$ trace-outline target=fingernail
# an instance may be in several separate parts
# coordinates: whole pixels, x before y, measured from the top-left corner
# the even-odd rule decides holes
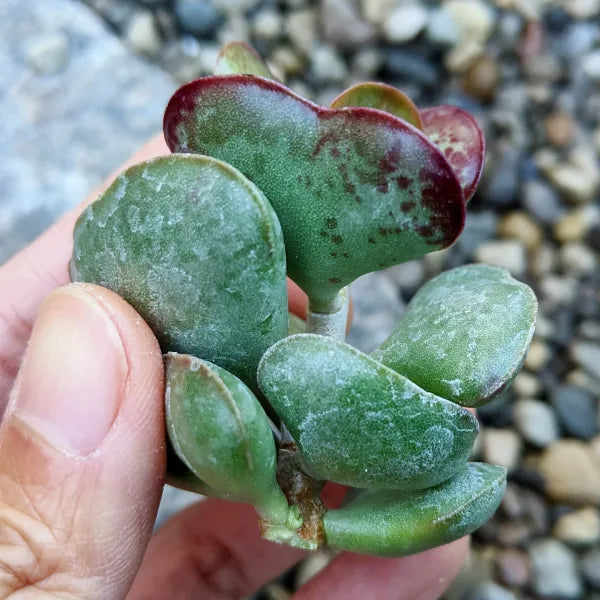
[[[54,447],[78,455],[88,455],[98,448],[108,433],[119,410],[128,370],[125,351],[118,331],[112,319],[102,304],[81,285],[71,285],[53,292],[42,305],[35,323],[20,375],[13,414],[41,435]]]

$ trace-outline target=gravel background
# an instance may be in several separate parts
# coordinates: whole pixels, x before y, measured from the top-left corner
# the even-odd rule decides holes
[[[0,264],[81,199],[145,139],[160,129],[164,104],[179,83],[209,73],[221,42],[248,39],[269,61],[277,75],[296,90],[324,104],[353,81],[376,79],[397,85],[422,106],[443,102],[457,103],[473,111],[487,132],[488,150],[483,181],[470,205],[466,231],[452,249],[359,280],[354,287],[357,319],[350,341],[368,351],[380,342],[393,327],[410,296],[428,278],[446,268],[473,261],[501,265],[534,287],[540,301],[540,319],[526,364],[506,398],[481,410],[482,430],[475,457],[509,467],[509,487],[496,517],[475,535],[470,561],[446,597],[455,599],[508,600],[516,598],[600,599],[600,205],[598,193],[600,182],[600,0],[448,0],[444,2],[400,0],[164,0],[3,0],[0,4],[0,78],[0,110],[4,117],[0,125]],[[286,599],[291,589],[326,563],[328,556],[322,553],[262,592],[261,598]],[[168,490],[160,518],[190,501],[189,496]]]

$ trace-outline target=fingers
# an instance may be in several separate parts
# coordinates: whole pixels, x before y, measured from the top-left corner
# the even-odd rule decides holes
[[[29,246],[9,260],[0,270],[0,289],[3,293],[0,297],[0,418],[2,414],[12,386],[37,312],[44,298],[54,289],[69,282],[67,267],[72,251],[73,226],[82,209],[97,196],[98,191],[87,198],[83,203],[68,213]],[[142,160],[170,153],[161,135],[153,138],[129,159],[119,170]],[[107,187],[114,177],[110,176],[102,187]]]
[[[312,579],[293,596],[293,600],[315,600],[323,598],[342,598],[349,600],[437,600],[456,576],[466,556],[469,544],[467,537],[450,544],[400,559],[388,559],[348,553],[343,553],[338,556],[322,571]]]
[[[305,555],[303,551],[265,541],[259,537],[256,512],[249,505],[237,504],[208,499],[193,506],[173,518],[155,534],[149,546],[137,578],[127,600],[162,600],[168,595],[169,600],[195,600],[199,598],[210,600],[246,597],[292,565]]]
[[[0,598],[74,597],[117,600],[125,597],[149,539],[162,487],[165,465],[162,364],[160,349],[150,330],[132,308],[112,292],[92,285],[78,284],[55,290],[41,307],[0,434]]]

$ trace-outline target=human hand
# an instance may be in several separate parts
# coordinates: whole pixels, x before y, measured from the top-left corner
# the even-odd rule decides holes
[[[72,230],[81,206],[64,217],[35,242],[0,268],[0,414],[11,396],[0,430],[0,598],[137,599],[239,598],[249,594],[305,556],[300,551],[260,539],[252,507],[207,498],[174,517],[150,538],[165,475],[165,441],[163,403],[163,365],[160,349],[150,329],[127,303],[105,288],[86,284],[68,285],[67,264],[72,252]],[[315,598],[436,599],[453,579],[465,556],[469,542],[465,539],[399,560],[342,553],[293,597],[298,600]],[[131,164],[169,151],[158,137],[130,159]],[[294,285],[289,286],[290,309],[301,316],[305,310],[305,297]],[[343,492],[340,488],[328,489],[332,503]]]

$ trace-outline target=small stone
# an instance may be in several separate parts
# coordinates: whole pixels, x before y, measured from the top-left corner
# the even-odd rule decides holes
[[[537,447],[542,448],[549,446],[560,437],[560,432],[556,416],[552,408],[545,403],[537,400],[525,398],[516,402],[514,410],[515,424],[519,432],[527,442]]]
[[[471,40],[467,39],[454,47],[447,53],[444,60],[444,64],[447,70],[453,73],[464,73],[478,58],[484,54],[485,50],[484,44],[476,40]]]
[[[492,205],[502,208],[516,203],[519,198],[519,192],[520,174],[524,158],[522,152],[514,148],[507,147],[500,150],[500,154],[492,167],[489,166],[485,173],[484,186],[483,190],[487,198]]]
[[[597,159],[594,150],[578,146],[570,155],[566,162],[543,161],[540,166],[550,181],[569,199],[577,203],[587,203],[594,199],[600,186],[600,168],[597,163]]]
[[[546,482],[546,492],[551,499],[558,502],[565,502],[569,504],[585,504],[600,505],[600,461],[590,447],[581,441],[575,440],[561,439],[544,450],[539,462],[539,469]]]
[[[401,288],[411,290],[416,290],[423,282],[425,274],[422,262],[418,260],[413,260],[402,263],[391,268],[386,271],[390,276]]]
[[[532,274],[539,278],[540,277],[547,275],[554,270],[557,264],[557,254],[552,244],[546,243],[542,243],[541,245],[532,251],[530,262],[529,266]]]
[[[518,464],[522,449],[522,441],[519,435],[510,429],[504,429],[486,428],[483,434],[484,460],[486,462],[503,466],[510,470]]]
[[[525,547],[528,543],[532,536],[532,529],[530,525],[522,520],[510,520],[501,522],[498,526],[496,536],[496,540],[501,546],[513,548],[516,547]]]
[[[574,276],[579,277],[589,275],[596,271],[598,267],[598,261],[595,254],[586,246],[579,242],[568,242],[562,246],[559,253],[559,257],[562,268],[568,273]]]
[[[445,7],[459,28],[461,41],[469,40],[484,43],[488,40],[493,30],[495,23],[495,13],[486,3],[480,0],[449,0],[445,3]]]
[[[600,379],[600,344],[592,342],[578,341],[571,345],[571,354],[574,361],[591,375],[597,379]]]
[[[278,46],[274,51],[268,62],[274,65],[279,70],[288,75],[296,75],[303,71],[304,61],[295,50],[288,46]]]
[[[579,577],[576,556],[571,550],[555,539],[543,539],[532,543],[530,550],[533,578],[533,586],[536,594],[544,598],[553,598],[576,599],[581,597],[582,587]]]
[[[583,574],[587,582],[596,590],[600,590],[600,548],[594,548],[587,552],[581,559],[581,565]]]
[[[529,583],[530,573],[530,565],[529,556],[524,552],[513,550],[504,550],[498,555],[496,564],[499,578],[502,583],[510,587],[515,587],[520,588],[524,587]]]
[[[148,11],[138,11],[133,16],[127,27],[126,38],[129,45],[137,52],[152,56],[157,54],[161,47],[161,40],[156,21],[152,12]]]
[[[533,371],[539,371],[548,361],[550,357],[550,351],[546,343],[538,339],[534,339],[530,346],[524,363],[527,368]]]
[[[302,54],[306,56],[310,56],[316,39],[316,27],[317,19],[315,11],[311,9],[304,9],[291,12],[288,16],[285,23],[285,31],[294,47]]]
[[[562,243],[572,241],[579,241],[583,239],[588,231],[594,224],[598,222],[598,214],[593,210],[598,208],[591,205],[573,210],[561,218],[556,224],[554,231],[555,238]]]
[[[535,375],[522,370],[515,378],[512,385],[512,389],[518,396],[528,398],[538,396],[542,388],[539,378]]]
[[[231,15],[235,14],[243,16],[243,13],[247,12],[255,8],[259,4],[261,0],[209,0],[219,12]]]
[[[578,292],[578,287],[577,282],[573,277],[563,276],[547,275],[541,279],[538,286],[546,308],[554,308],[558,306],[570,305],[574,300]]]
[[[456,44],[460,37],[460,32],[458,27],[451,14],[443,7],[432,10],[430,14],[426,32],[427,40],[433,44],[441,46],[452,46]]]
[[[296,572],[296,587],[300,588],[321,571],[328,565],[332,558],[332,555],[326,551],[320,551],[310,555],[301,563]]]
[[[52,75],[61,72],[66,66],[68,61],[69,47],[69,39],[65,32],[58,31],[44,34],[28,39],[23,46],[23,50],[26,61],[32,67],[41,75]]]
[[[281,13],[273,9],[267,9],[262,10],[255,15],[252,25],[252,29],[255,36],[260,39],[267,40],[273,40],[279,38],[283,31],[283,19]]]
[[[590,507],[585,507],[578,510],[563,515],[557,520],[553,529],[553,536],[568,544],[579,547],[592,545],[600,541],[600,514],[597,508]]]
[[[208,2],[205,0],[176,0],[173,10],[182,29],[188,33],[202,37],[212,35],[222,22],[222,15],[217,11],[212,2]]]
[[[517,596],[509,590],[491,581],[486,581],[476,586],[476,588],[469,594],[469,600],[517,600]]]
[[[475,259],[476,261],[504,268],[517,277],[521,276],[525,273],[527,265],[525,249],[522,243],[516,240],[502,240],[498,241],[490,241],[480,246],[475,253]]]
[[[389,16],[383,24],[383,31],[385,39],[392,43],[404,43],[416,38],[428,22],[428,12],[419,4],[399,5]]]
[[[501,75],[499,67],[495,59],[487,55],[483,55],[475,60],[467,69],[464,75],[463,82],[463,90],[469,95],[483,102],[488,102],[494,99]]]
[[[574,124],[573,119],[569,114],[562,112],[554,112],[547,117],[544,123],[548,140],[554,145],[560,147],[565,147],[569,145],[573,139],[574,133]]]
[[[590,445],[592,449],[598,458],[600,459],[600,435],[596,436],[592,441],[591,439]]]
[[[333,81],[342,82],[347,76],[347,69],[343,58],[332,46],[326,45],[320,45],[314,48],[311,58],[311,70],[316,80],[323,83]]]
[[[249,24],[243,14],[234,12],[227,16],[227,18],[223,26],[218,30],[217,37],[220,44],[223,45],[233,42],[241,41],[248,42],[250,38]]]
[[[522,211],[513,211],[505,216],[499,223],[498,232],[501,236],[516,239],[522,242],[527,249],[532,249],[539,245],[543,236],[542,230],[528,214]]]
[[[361,0],[361,6],[362,12],[367,21],[376,25],[381,25],[389,17],[397,3],[397,0]]]
[[[555,191],[554,188],[542,181],[533,179],[525,182],[522,191],[523,203],[527,209],[537,221],[543,224],[553,224],[563,215],[564,211],[558,195]]]
[[[567,434],[582,439],[591,439],[598,431],[598,417],[596,403],[592,395],[582,388],[571,385],[563,385],[553,390],[552,395],[552,403],[557,413],[562,426]]]
[[[362,48],[355,53],[352,59],[352,63],[351,72],[356,75],[368,79],[373,78],[376,73],[382,65],[384,59],[380,51],[376,48]]]
[[[323,0],[321,4],[321,20],[324,36],[326,40],[339,47],[346,48],[355,48],[372,40],[375,35],[374,27],[369,23],[362,20],[355,10],[353,4],[345,0]]]
[[[590,78],[595,81],[600,81],[600,50],[595,50],[585,56],[582,61],[582,69],[584,73]]]
[[[596,16],[600,11],[600,0],[561,0],[561,3],[564,9],[573,17],[579,19],[587,19]]]

